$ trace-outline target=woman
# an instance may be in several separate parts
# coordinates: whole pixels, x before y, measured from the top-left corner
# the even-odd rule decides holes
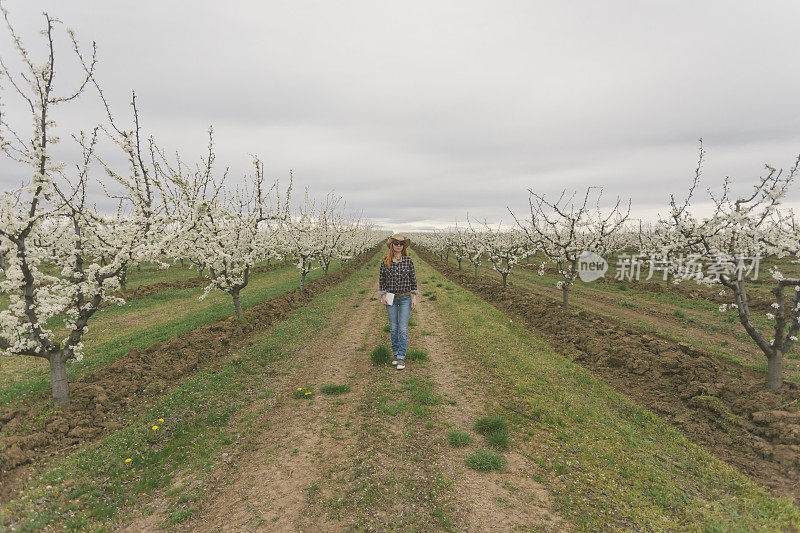
[[[395,234],[387,240],[388,253],[382,258],[379,277],[379,293],[381,297],[381,301],[386,307],[389,319],[392,349],[394,355],[392,363],[399,370],[404,370],[408,331],[408,325],[411,309],[416,308],[418,291],[413,262],[407,253],[407,247],[410,241],[401,234]],[[391,306],[387,294],[394,295]]]

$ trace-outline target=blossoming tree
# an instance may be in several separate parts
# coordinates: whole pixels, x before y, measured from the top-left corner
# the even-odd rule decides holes
[[[575,202],[575,193],[567,198],[565,190],[555,202],[548,202],[544,196],[529,190],[530,220],[523,222],[514,217],[527,239],[531,248],[541,250],[547,259],[559,265],[559,272],[564,279],[557,283],[557,287],[562,290],[562,305],[565,310],[568,306],[569,290],[579,274],[578,264],[582,252],[593,252],[602,256],[614,250],[609,249],[610,237],[621,229],[630,212],[630,201],[624,215],[618,198],[613,208],[604,214],[600,206],[602,189],[595,187],[588,187],[582,202]],[[588,205],[592,189],[599,189],[594,209]]]
[[[173,242],[177,248],[188,252],[193,262],[209,270],[211,280],[200,299],[205,298],[213,290],[217,289],[231,295],[237,317],[243,318],[240,293],[249,283],[251,268],[268,257],[282,257],[277,223],[286,217],[291,189],[289,185],[282,200],[277,179],[269,188],[265,189],[263,163],[255,156],[253,160],[254,174],[247,185],[228,192],[224,187],[227,170],[217,179],[214,175],[213,129],[209,129],[208,155],[198,164],[196,172],[187,172],[179,159],[172,167],[163,159],[164,165],[169,167],[175,187],[172,195],[176,220]]]
[[[720,310],[735,309],[746,332],[767,358],[767,384],[770,389],[778,389],[782,384],[783,358],[797,341],[800,328],[800,279],[786,277],[775,267],[771,273],[774,280],[772,310],[765,315],[772,323],[769,334],[761,333],[753,323],[748,293],[748,269],[752,267],[753,261],[768,256],[797,258],[800,254],[800,232],[792,212],[781,208],[781,202],[796,182],[800,160],[799,156],[789,171],[784,172],[770,166],[748,194],[734,196],[729,177],[724,180],[721,192],[715,194],[708,190],[715,209],[711,215],[701,219],[692,215],[689,208],[699,177],[699,172],[684,203],[680,206],[673,200],[669,221],[675,234],[680,236],[680,243],[687,250],[701,252],[711,263],[707,270],[683,268],[676,271],[676,280],[691,279],[707,284],[721,284],[733,293],[733,303],[721,305]]]
[[[485,220],[482,224],[482,232],[485,236],[485,249],[491,263],[500,274],[502,278],[503,287],[507,286],[507,279],[513,267],[533,251],[528,246],[524,234],[518,230],[504,230],[499,226],[494,230]]]
[[[8,12],[0,5],[21,64],[22,72],[12,72],[5,57],[0,58],[0,79],[5,80],[32,116],[32,130],[24,133],[9,122],[7,115],[0,115],[0,147],[7,159],[21,169],[27,167],[31,177],[21,188],[0,193],[0,248],[6,250],[6,279],[0,282],[0,291],[9,295],[11,305],[0,313],[0,350],[2,354],[40,357],[49,361],[53,400],[58,406],[65,407],[70,403],[65,363],[82,357],[82,340],[92,316],[104,301],[115,300],[109,293],[119,289],[122,272],[152,243],[158,216],[154,198],[156,185],[149,169],[141,164],[138,117],[134,98],[135,127],[129,131],[118,130],[109,114],[110,126],[74,135],[79,144],[81,155],[72,164],[54,159],[51,146],[58,142],[53,114],[57,108],[77,99],[94,80],[95,48],[93,43],[90,60],[85,61],[73,31],[66,30],[84,71],[74,91],[61,95],[55,93],[56,68],[54,34],[59,21],[45,13],[44,34],[47,54],[41,63],[36,64],[9,22]],[[124,219],[113,221],[94,210],[88,200],[88,190],[92,182],[92,164],[102,163],[109,179],[99,184],[120,203]],[[125,173],[118,173],[102,162],[97,150],[98,134],[106,131],[127,156],[131,168]],[[63,318],[63,336],[57,334],[55,324]]]

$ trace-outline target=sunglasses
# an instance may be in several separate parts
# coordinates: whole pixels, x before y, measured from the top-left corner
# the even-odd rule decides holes
[[[392,241],[392,244],[395,245],[404,245],[404,242],[402,241]]]

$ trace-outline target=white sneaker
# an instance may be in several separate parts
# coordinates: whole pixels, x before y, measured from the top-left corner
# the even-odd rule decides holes
[[[402,360],[398,360],[396,368],[399,370],[403,370],[405,367],[404,361]]]
[[[398,364],[398,360],[395,356],[391,362],[392,365],[395,366]]]

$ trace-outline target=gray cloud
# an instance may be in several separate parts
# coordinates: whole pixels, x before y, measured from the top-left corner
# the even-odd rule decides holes
[[[249,171],[249,153],[259,153],[270,176],[285,177],[293,169],[297,186],[308,186],[320,197],[332,189],[345,197],[348,207],[399,230],[446,225],[467,216],[509,221],[507,208],[525,210],[528,187],[552,195],[562,190],[602,184],[609,202],[618,196],[632,199],[635,216],[652,219],[664,210],[670,194],[685,192],[697,160],[697,138],[703,137],[708,151],[705,180],[711,187],[730,174],[735,186],[747,189],[767,162],[787,168],[800,150],[799,74],[795,67],[796,31],[800,5],[793,1],[632,3],[628,2],[484,2],[473,1],[381,3],[363,1],[327,2],[169,2],[33,1],[11,0],[7,4],[19,32],[29,42],[35,41],[44,9],[59,17],[84,40],[96,39],[100,52],[99,78],[120,116],[126,115],[130,89],[137,92],[144,126],[169,151],[179,150],[190,161],[204,154],[208,124],[214,124],[219,165],[230,165],[233,182]],[[59,125],[87,128],[102,117],[91,97],[59,114]],[[14,187],[22,173],[0,162],[0,185]],[[12,51],[5,35],[0,50],[5,59]],[[109,152],[115,164],[125,164],[115,153]],[[61,153],[70,158],[66,138]],[[24,127],[30,123],[17,106]],[[7,90],[0,97],[13,102]],[[791,201],[800,199],[795,187]]]

